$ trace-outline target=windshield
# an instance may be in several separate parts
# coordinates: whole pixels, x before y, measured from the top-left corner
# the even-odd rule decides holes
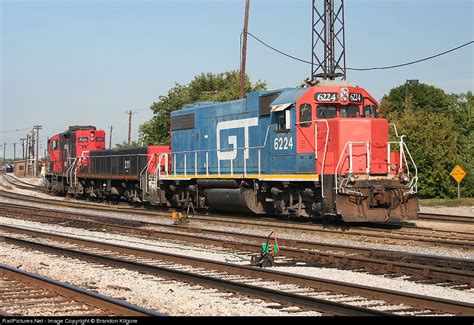
[[[336,117],[336,106],[332,105],[319,105],[317,108],[317,117],[320,118],[332,118]]]
[[[359,117],[359,107],[357,106],[341,106],[340,109],[340,117],[343,118],[355,118]]]

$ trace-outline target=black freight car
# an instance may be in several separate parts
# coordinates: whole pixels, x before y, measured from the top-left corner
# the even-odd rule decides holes
[[[148,161],[148,147],[142,147],[138,148],[114,149],[95,151],[91,151],[89,158],[89,173],[82,173],[79,175],[85,193],[93,197],[97,197],[101,198],[108,197],[115,197],[135,202],[139,202],[141,197],[140,180],[141,173],[145,171]]]
[[[140,147],[138,148],[112,149],[97,151],[90,151],[90,174],[106,176],[112,176],[112,178],[137,179],[146,166],[148,161],[148,147]]]

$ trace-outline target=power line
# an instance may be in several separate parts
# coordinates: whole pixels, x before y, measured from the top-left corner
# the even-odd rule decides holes
[[[469,45],[473,43],[474,43],[474,41],[470,41],[466,43],[454,48],[441,53],[436,54],[428,57],[405,63],[389,66],[382,67],[364,68],[347,68],[348,70],[361,71],[376,70],[380,70],[396,68],[414,64],[432,59],[446,54],[452,52]]]
[[[21,129],[7,130],[0,130],[0,133],[11,133],[20,131],[29,130],[29,128],[25,128]]]
[[[363,68],[346,68],[347,70],[360,71],[379,70],[383,70],[401,67],[406,66],[425,61],[438,57],[457,50],[474,43],[474,41],[470,41],[466,43],[446,51],[427,57],[413,61],[405,63],[395,65],[379,67]],[[283,55],[290,58],[304,63],[311,64],[311,62],[291,55],[284,52],[273,47],[260,39],[249,32],[246,33],[266,47]]]
[[[247,34],[265,46],[283,55],[298,61],[305,63],[312,64],[310,61],[307,61],[296,57],[288,54],[277,49],[269,45],[252,34],[253,33],[247,32]]]

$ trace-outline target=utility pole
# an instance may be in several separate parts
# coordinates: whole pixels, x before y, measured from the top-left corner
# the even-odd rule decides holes
[[[132,115],[135,113],[131,111],[133,110],[128,110],[130,111],[125,111],[125,113],[129,115],[129,119],[128,136],[128,147],[131,147],[131,127]]]
[[[26,150],[25,163],[25,167],[24,176],[27,177],[29,164],[30,154],[30,136],[31,135],[27,134],[26,143]]]
[[[7,165],[5,164],[6,158],[5,156],[6,152],[6,147],[7,143],[5,142],[4,141],[3,148],[3,166]]]
[[[22,147],[22,158],[25,163],[25,142],[26,138],[20,138],[21,143]]]
[[[13,143],[12,146],[13,144],[14,151],[13,162],[15,162],[16,158],[16,144],[18,143]]]
[[[245,92],[245,75],[246,61],[247,39],[248,26],[249,10],[249,1],[251,0],[245,0],[245,9],[244,24],[242,42],[242,46],[240,74],[240,90],[239,97],[240,99],[244,98]]]
[[[34,151],[35,145],[35,140],[36,142],[35,136],[34,127],[31,131],[31,143],[30,147],[32,164],[31,171],[31,176],[33,177],[37,176],[35,174],[34,161],[35,163],[35,149]]]
[[[33,127],[36,131],[36,152],[34,155],[35,158],[34,163],[34,177],[38,176],[37,175],[37,165],[39,158],[39,130],[43,128],[42,127],[41,125],[34,125]],[[35,148],[32,149],[35,150]]]
[[[112,149],[112,139],[113,125],[110,125],[110,129],[109,140],[109,149]]]

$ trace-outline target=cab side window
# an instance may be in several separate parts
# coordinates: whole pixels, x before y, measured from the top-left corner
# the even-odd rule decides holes
[[[366,105],[364,108],[364,113],[365,117],[376,118],[377,116],[376,107],[372,105]]]
[[[275,117],[274,123],[276,123],[276,132],[288,132],[291,128],[291,113],[290,109],[286,109],[284,110],[275,112],[274,115],[274,119]]]
[[[301,104],[299,108],[299,112],[300,118],[299,122],[301,127],[309,127],[311,124],[312,117],[311,116],[311,105],[309,104]]]
[[[52,141],[52,150],[57,150],[58,148],[58,140],[54,139]]]

